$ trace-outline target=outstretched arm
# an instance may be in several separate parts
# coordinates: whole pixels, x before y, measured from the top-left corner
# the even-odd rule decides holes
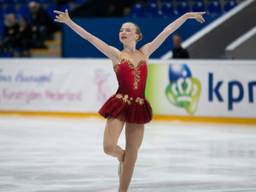
[[[201,16],[206,13],[204,12],[188,12],[181,16],[173,22],[166,27],[165,28],[154,40],[144,45],[141,49],[141,51],[149,57],[166,39],[166,38],[182,25],[187,19],[195,19],[199,22],[202,23],[205,21],[203,17]]]
[[[71,20],[70,18],[67,10],[65,10],[65,12],[54,10],[54,14],[55,12],[57,14],[55,20],[57,22],[64,23],[67,25],[74,31],[83,38],[90,42],[93,45],[105,55],[113,61],[117,61],[118,63],[118,59],[120,52],[119,50],[109,45],[95,36],[88,32],[84,29]]]

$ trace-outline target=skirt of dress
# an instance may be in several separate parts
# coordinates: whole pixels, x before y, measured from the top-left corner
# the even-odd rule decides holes
[[[144,103],[140,103],[133,101],[129,103],[124,101],[125,100],[116,97],[116,95],[113,95],[105,102],[98,112],[99,112],[99,114],[106,118],[116,118],[122,121],[124,121],[130,123],[144,124],[147,123],[152,120],[152,109],[149,103],[145,98],[143,102]]]

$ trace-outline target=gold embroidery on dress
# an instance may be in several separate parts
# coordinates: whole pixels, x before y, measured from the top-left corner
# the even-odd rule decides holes
[[[138,84],[140,80],[141,76],[140,75],[140,70],[139,72],[138,68],[135,68],[133,72],[134,76],[134,84],[133,82],[134,89],[138,89]]]
[[[140,66],[142,64],[146,63],[146,61],[145,60],[141,60],[136,64],[138,65],[134,65],[130,60],[126,58],[122,58],[120,63],[121,63],[125,61],[128,63],[131,68],[136,68]]]
[[[131,97],[129,99],[129,96],[127,94],[123,95],[119,93],[117,95],[116,93],[116,98],[121,99],[124,101],[122,102],[128,103],[130,105],[132,100],[134,99]]]
[[[133,72],[134,78],[133,87],[135,90],[138,89],[138,84],[141,78],[141,74],[139,70],[139,66],[147,61],[143,60],[140,60],[137,65],[132,64],[130,60],[123,58],[122,60],[121,58],[121,63],[125,61],[127,62],[130,68],[134,70]]]
[[[144,99],[139,97],[137,97],[135,101],[135,102],[140,104],[140,105],[144,104]]]
[[[131,105],[133,100],[133,97],[129,97],[128,94],[123,94],[125,95],[118,93],[117,93],[115,97],[119,99],[122,99],[123,102],[128,103],[128,105]],[[144,99],[139,97],[136,97],[135,102],[141,105],[144,104]]]

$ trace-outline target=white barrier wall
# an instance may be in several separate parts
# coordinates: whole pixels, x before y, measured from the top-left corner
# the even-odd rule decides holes
[[[114,92],[117,85],[115,79],[115,75],[111,68],[111,62],[107,60],[78,60],[44,59],[38,60],[30,59],[21,59],[17,60],[0,60],[0,110],[31,111],[78,112],[95,112],[105,100],[109,96]]]
[[[146,95],[152,106],[154,114],[167,115],[192,116],[229,117],[235,117],[256,118],[256,106],[255,102],[256,98],[256,61],[209,60],[150,60]],[[68,112],[97,112],[99,108],[109,96],[115,93],[117,86],[116,78],[110,61],[102,59],[21,59],[4,60],[0,60],[0,111],[27,111]]]

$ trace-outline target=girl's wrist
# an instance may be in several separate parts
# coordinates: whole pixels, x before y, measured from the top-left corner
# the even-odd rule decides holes
[[[190,12],[188,12],[183,15],[186,19],[190,19],[191,17],[191,16]]]
[[[71,18],[70,20],[69,18],[66,22],[67,25],[70,25],[72,22]]]

